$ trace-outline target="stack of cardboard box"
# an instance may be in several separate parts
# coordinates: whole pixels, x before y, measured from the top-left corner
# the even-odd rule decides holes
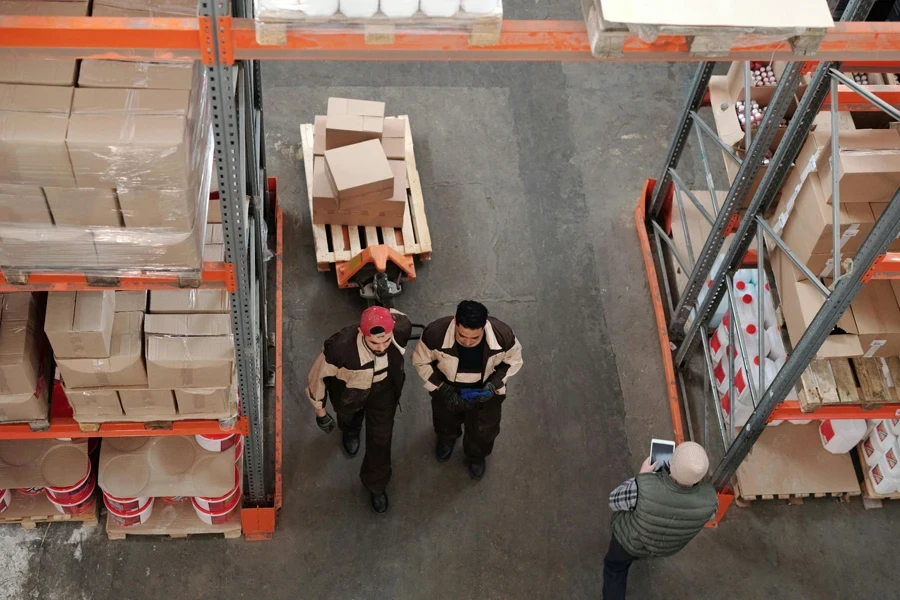
[[[900,136],[895,129],[855,129],[852,120],[843,120],[839,131],[840,153],[838,158],[840,201],[839,259],[843,262],[853,257],[900,185]],[[798,157],[795,168],[788,176],[770,223],[799,259],[820,279],[829,282],[833,276],[833,242],[831,148],[831,130],[820,127],[809,136]],[[863,287],[819,352],[819,357],[888,356],[900,355],[900,300],[900,288],[886,281],[871,281]],[[775,251],[771,257],[783,306],[784,319],[795,344],[822,304],[823,298],[800,270],[781,251]],[[896,242],[889,249],[900,250],[900,243]]]
[[[148,309],[148,292],[73,292],[49,294],[45,331],[56,356],[57,366],[76,420],[82,422],[169,420],[179,418],[229,418],[236,414],[236,393],[233,384],[234,352],[227,290],[164,290],[150,292]]]
[[[99,61],[76,61],[26,60],[0,59],[0,265],[24,269],[59,268],[118,271],[140,269],[199,269],[203,251],[203,227],[210,182],[211,128],[204,70],[200,64]],[[95,15],[120,16],[119,9],[131,16],[185,16],[197,10],[181,0],[107,0],[106,4],[94,4]],[[78,0],[41,1],[9,0],[0,3],[0,14],[87,15],[89,3]]]
[[[405,154],[406,119],[384,117],[385,103],[341,98],[329,98],[327,116],[316,116],[314,139],[314,160],[312,190],[313,200],[312,221],[317,224],[390,227],[401,229],[407,208],[407,188]]]
[[[50,372],[45,340],[41,331],[39,307],[31,293],[13,293],[0,296],[0,421],[5,422],[41,420],[47,419]]]

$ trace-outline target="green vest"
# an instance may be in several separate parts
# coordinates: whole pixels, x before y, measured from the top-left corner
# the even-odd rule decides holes
[[[717,494],[709,483],[700,483],[690,488],[683,488],[673,481],[667,471],[637,475],[638,497],[634,511],[619,511],[614,513],[612,519],[612,531],[618,541],[634,557],[662,557],[677,553],[702,530],[717,509]]]

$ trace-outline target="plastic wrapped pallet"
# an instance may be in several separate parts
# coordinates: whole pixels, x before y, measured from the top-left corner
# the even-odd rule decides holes
[[[27,123],[44,136],[33,135],[26,147],[0,137],[0,169],[0,266],[15,269],[75,269],[117,275],[142,270],[195,271],[201,267],[210,186],[213,144],[205,72],[192,66],[193,80],[191,90],[122,89],[98,89],[44,88],[41,94],[31,86],[0,86],[0,94],[21,102],[14,106],[31,107],[31,111],[13,115],[15,122]],[[21,209],[13,210],[16,192],[33,202],[26,220],[20,219]],[[0,121],[8,111],[9,104],[0,103]],[[34,112],[34,107],[59,109],[54,112]],[[62,148],[68,152],[68,167],[63,160]],[[71,114],[60,109],[70,102]],[[46,220],[45,208],[52,216],[52,221]],[[42,189],[43,201],[36,190]]]
[[[94,0],[92,11],[92,16],[115,17],[196,17],[198,4],[193,0]]]
[[[289,28],[306,29],[317,26],[364,32],[379,39],[371,41],[389,41],[395,31],[436,31],[461,30],[470,32],[470,43],[474,45],[491,45],[498,42],[503,13],[501,0],[254,0],[256,20],[257,42],[268,45],[283,45],[286,41],[286,33]]]

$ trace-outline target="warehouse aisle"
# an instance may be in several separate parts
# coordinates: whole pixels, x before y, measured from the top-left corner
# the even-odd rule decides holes
[[[102,533],[58,524],[33,530],[0,529],[0,598],[139,600],[166,597],[202,598],[439,599],[598,599],[603,555],[608,539],[607,492],[637,468],[652,436],[667,437],[669,426],[645,280],[631,213],[643,180],[660,166],[692,67],[661,65],[467,65],[295,64],[264,65],[266,125],[270,174],[277,176],[286,217],[285,324],[285,504],[274,542],[254,544],[210,538],[184,540],[138,539],[110,543]],[[315,426],[311,409],[301,394],[305,374],[325,337],[359,317],[360,303],[314,267],[298,125],[310,121],[332,95],[385,100],[389,113],[410,115],[435,251],[397,305],[421,324],[451,312],[459,298],[475,298],[514,327],[524,346],[525,367],[510,389],[501,434],[483,482],[470,481],[458,451],[447,465],[434,461],[428,397],[410,368],[395,431],[391,511],[383,517],[373,514],[356,475],[362,458],[344,459],[336,432],[326,437]],[[718,532],[705,532],[677,558],[636,564],[632,572],[631,598],[676,600],[718,597],[726,590],[738,599],[862,597],[892,584],[896,506],[865,513],[858,499],[849,505],[819,500],[798,508],[772,502],[733,512]],[[518,18],[549,16],[535,7]]]

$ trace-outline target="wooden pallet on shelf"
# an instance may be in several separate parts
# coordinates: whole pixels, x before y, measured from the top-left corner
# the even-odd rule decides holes
[[[98,433],[104,423],[126,423],[130,422],[142,424],[147,431],[152,431],[173,429],[173,422],[193,420],[218,420],[220,427],[223,431],[233,429],[236,423],[238,416],[236,412],[224,417],[221,413],[206,415],[202,414],[172,415],[169,419],[148,421],[142,422],[123,415],[106,417],[100,416],[91,416],[87,422],[77,421],[81,431],[85,433]]]
[[[144,523],[137,525],[125,527],[117,523],[107,514],[106,525],[107,536],[111,540],[123,540],[130,536],[143,536],[150,535],[174,538],[186,538],[193,535],[208,534],[221,535],[228,539],[241,537],[241,524],[240,511],[228,521],[222,524],[210,525],[200,520],[195,511],[190,501],[175,503],[168,503],[160,499],[155,499],[151,517]]]
[[[85,527],[92,527],[98,525],[98,516],[95,497],[95,505],[85,513],[77,515],[61,514],[43,493],[31,495],[23,493],[17,490],[12,490],[10,505],[0,516],[0,524],[19,523],[23,529],[34,529],[39,523],[52,522],[80,522]]]
[[[751,501],[776,499],[787,500],[793,504],[801,504],[803,498],[812,497],[816,498],[831,497],[846,501],[852,496],[860,495],[859,483],[849,454],[831,454],[822,447],[818,432],[818,424],[814,422],[801,425],[786,423],[773,427],[767,427],[744,462],[737,470],[736,501],[739,506],[747,506]]]
[[[881,358],[847,358],[815,359],[801,376],[801,384],[797,389],[800,406],[803,412],[814,413],[818,408],[831,405],[858,405],[865,409],[875,409],[887,404],[900,400],[897,387],[889,387],[883,373],[885,367],[893,380],[900,383],[900,358],[896,357]]]
[[[416,166],[409,116],[401,115],[407,121],[406,136],[407,191],[408,205],[402,228],[347,226],[312,224],[317,266],[320,271],[328,271],[332,263],[348,261],[363,249],[376,244],[385,244],[404,255],[416,255],[422,260],[430,260],[432,249],[431,239],[425,211],[421,184]],[[310,210],[312,214],[313,148],[314,124],[302,124],[301,128],[302,146]]]

